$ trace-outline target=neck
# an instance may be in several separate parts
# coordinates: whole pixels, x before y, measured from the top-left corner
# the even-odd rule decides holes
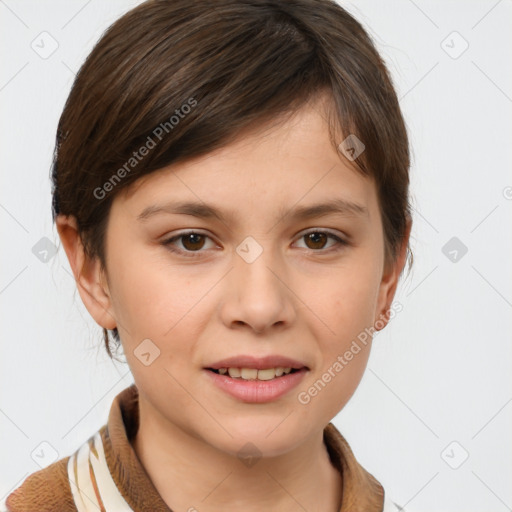
[[[333,466],[323,440],[323,430],[319,431],[291,451],[275,457],[263,457],[252,463],[245,464],[237,457],[221,451],[170,422],[156,421],[154,416],[145,414],[145,407],[140,401],[140,425],[133,442],[133,448],[159,494],[171,510],[201,510],[207,512],[226,512],[242,509],[247,512],[266,510],[295,511],[299,509],[322,512],[339,512],[341,506],[342,480],[340,472]]]

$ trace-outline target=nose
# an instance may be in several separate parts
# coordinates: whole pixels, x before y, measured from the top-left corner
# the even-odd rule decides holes
[[[261,253],[253,260],[235,253],[233,259],[233,267],[226,278],[221,311],[222,320],[228,327],[241,326],[246,326],[258,334],[265,333],[271,328],[290,326],[295,317],[295,311],[293,305],[293,293],[287,284],[287,272],[284,264],[277,256],[273,257],[271,249],[263,249]]]

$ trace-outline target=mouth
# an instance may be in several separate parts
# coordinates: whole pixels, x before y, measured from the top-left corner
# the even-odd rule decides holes
[[[223,375],[230,378],[240,380],[255,380],[264,381],[280,379],[290,374],[296,373],[306,368],[279,367],[263,369],[228,367],[222,368],[205,368],[209,371],[219,375]]]
[[[284,367],[275,367],[258,369],[252,368],[223,367],[217,368],[203,368],[204,373],[210,383],[225,393],[242,402],[251,403],[264,403],[273,401],[283,398],[302,382],[309,370],[306,366],[300,368]]]

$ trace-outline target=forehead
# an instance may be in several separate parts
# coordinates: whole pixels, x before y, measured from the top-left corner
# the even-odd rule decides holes
[[[263,213],[262,209],[274,209],[277,216],[283,216],[292,205],[305,210],[308,205],[338,201],[338,209],[344,209],[345,213],[354,215],[358,212],[371,216],[376,197],[374,180],[359,173],[333,146],[323,107],[317,103],[307,105],[283,122],[257,126],[250,130],[246,130],[230,143],[207,154],[165,167],[139,179],[121,194],[121,201],[127,201],[137,209],[138,218],[147,218],[155,209],[166,203],[188,202],[188,208],[212,217],[221,209],[234,215],[249,211]]]

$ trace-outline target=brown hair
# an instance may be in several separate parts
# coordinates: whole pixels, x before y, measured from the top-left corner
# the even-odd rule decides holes
[[[386,263],[396,258],[411,213],[408,194],[410,157],[407,132],[393,85],[385,65],[366,31],[347,11],[332,0],[148,0],[125,14],[107,29],[79,70],[59,121],[52,170],[53,196],[52,213],[54,222],[57,214],[74,215],[86,253],[89,257],[98,257],[105,269],[104,239],[111,202],[117,194],[141,177],[171,164],[204,154],[229,143],[245,128],[284,118],[294,112],[321,91],[329,91],[332,109],[327,112],[332,144],[336,147],[351,133],[364,142],[365,150],[352,164],[357,171],[375,180],[384,228]],[[103,329],[107,353],[112,357],[107,329]],[[121,342],[115,328],[112,332],[116,343]],[[412,265],[412,254],[408,246],[408,255]]]

